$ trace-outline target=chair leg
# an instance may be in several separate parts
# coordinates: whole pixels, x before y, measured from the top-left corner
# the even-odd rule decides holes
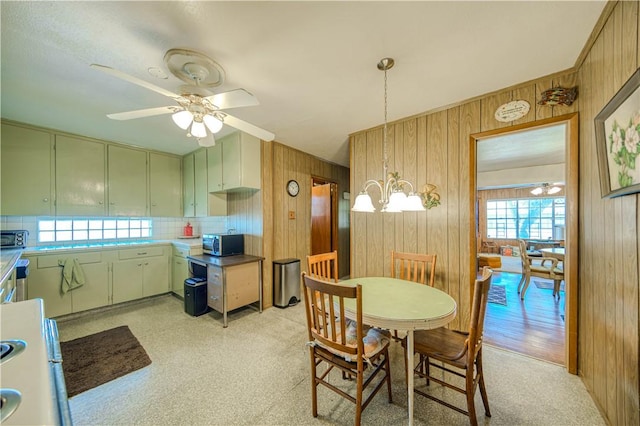
[[[356,401],[355,406],[356,404],[356,409],[355,426],[360,426],[361,422],[362,409],[363,397],[363,371],[358,371],[357,380]]]
[[[317,384],[316,380],[317,376],[317,367],[315,362],[315,358],[314,351],[313,347],[310,347],[311,374],[311,385],[312,407],[312,413],[314,418],[318,416],[317,403]]]
[[[559,295],[560,289],[561,280],[554,280],[554,286],[553,293],[554,299],[556,296],[559,300],[560,298],[560,293]]]
[[[474,365],[468,365],[466,372],[466,387],[465,385],[466,393],[467,405],[468,413],[470,420],[470,424],[473,426],[477,426],[477,419],[475,410],[474,397]]]
[[[521,278],[518,284],[517,290],[518,294],[520,294],[522,290],[523,285],[525,280],[525,274],[522,274]]]
[[[491,417],[487,394],[484,381],[484,377],[482,363],[482,350],[481,348],[477,356],[476,363],[476,373],[479,378],[479,386],[482,399],[485,410],[485,416]]]
[[[521,292],[521,300],[524,300],[525,294],[530,284],[530,276],[526,276],[525,278],[525,282],[523,288]]]
[[[392,401],[391,380],[391,373],[389,356],[388,351],[385,354],[386,373],[386,377],[388,392],[388,402],[390,403],[394,402]],[[406,355],[405,357],[405,365],[406,363]],[[405,371],[406,373],[406,369],[405,367]]]

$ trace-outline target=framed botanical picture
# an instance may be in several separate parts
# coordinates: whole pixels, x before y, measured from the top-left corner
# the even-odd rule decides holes
[[[640,67],[595,118],[596,146],[599,165],[601,190],[602,197],[613,197],[640,192],[640,143]]]

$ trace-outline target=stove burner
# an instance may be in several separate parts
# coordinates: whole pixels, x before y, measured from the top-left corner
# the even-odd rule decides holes
[[[4,422],[18,407],[21,401],[22,396],[20,392],[14,389],[0,389],[0,423]]]
[[[22,340],[4,340],[0,342],[0,363],[5,362],[14,357],[20,354],[26,347],[26,342]]]

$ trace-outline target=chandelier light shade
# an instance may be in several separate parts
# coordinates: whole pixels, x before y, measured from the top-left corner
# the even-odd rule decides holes
[[[541,186],[537,187],[530,191],[532,195],[552,195],[557,193],[561,191],[562,189],[561,187],[554,185],[552,187],[550,183],[543,183]]]
[[[205,126],[203,122],[194,120],[191,126],[190,134],[194,137],[199,138],[203,138],[207,136],[207,134]]]
[[[383,138],[383,176],[385,180],[370,179],[365,182],[363,188],[355,199],[352,211],[357,212],[375,212],[376,209],[368,192],[370,188],[377,188],[380,193],[379,203],[383,212],[424,211],[440,204],[440,196],[435,190],[437,186],[430,184],[425,185],[422,192],[417,193],[413,184],[405,179],[401,179],[398,172],[388,173],[387,136],[387,71],[394,66],[394,60],[390,58],[384,58],[376,65],[379,70],[384,71],[384,115]],[[408,194],[404,192],[408,188]]]
[[[213,116],[213,115],[207,114],[203,117],[203,120],[210,132],[215,134],[221,130],[223,126],[223,122],[216,117]]]

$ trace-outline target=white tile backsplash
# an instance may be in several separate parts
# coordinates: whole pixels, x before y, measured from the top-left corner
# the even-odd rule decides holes
[[[227,216],[216,216],[214,217],[192,218],[176,218],[172,217],[158,218],[157,217],[151,218],[152,222],[152,238],[156,240],[172,240],[184,234],[184,228],[188,222],[193,226],[193,236],[199,236],[205,233],[226,233],[227,229]],[[37,240],[37,223],[39,219],[43,219],[46,217],[29,216],[0,216],[0,230],[15,230],[24,229],[29,231],[27,247],[34,247],[40,245],[51,245],[51,243],[45,243],[39,244]],[[51,219],[51,215],[46,218]]]

